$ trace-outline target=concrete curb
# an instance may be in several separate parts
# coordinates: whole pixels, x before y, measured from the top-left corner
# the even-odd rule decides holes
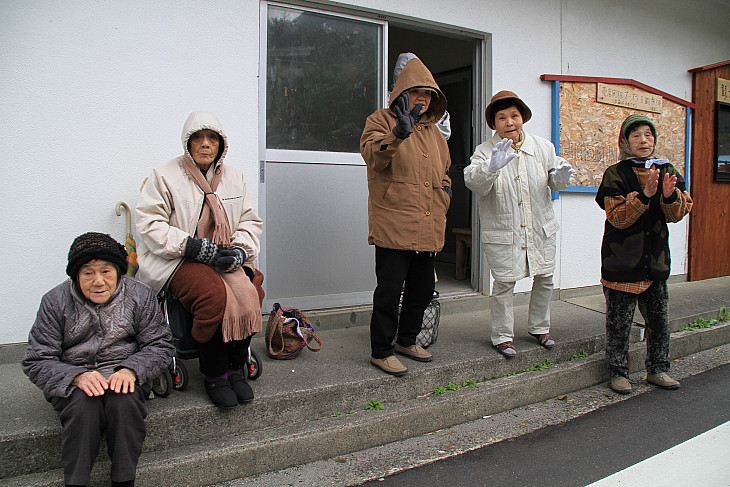
[[[545,427],[558,425],[596,410],[656,389],[644,381],[644,371],[630,375],[634,388],[632,395],[619,395],[610,390],[605,382],[569,394],[557,396],[548,400],[530,404],[493,415],[487,415],[472,421],[400,441],[298,466],[243,479],[216,484],[216,487],[267,487],[272,485],[327,486],[353,486],[470,451],[509,439],[532,433]],[[730,343],[693,354],[675,362],[672,369],[672,376],[680,380],[730,363]]]
[[[138,469],[137,485],[203,485],[262,474],[337,456],[347,455],[372,447],[415,437],[591,387],[607,380],[603,353],[597,349],[599,340],[590,339],[567,344],[560,359],[566,361],[543,370],[493,379],[441,395],[424,394],[424,390],[432,390],[454,377],[474,378],[487,377],[494,366],[473,361],[442,368],[449,370],[423,374],[409,381],[421,389],[396,387],[401,393],[396,395],[387,380],[366,381],[362,384],[338,385],[305,393],[301,391],[262,402],[258,408],[240,409],[241,414],[228,414],[216,420],[216,424],[200,424],[191,428],[198,435],[207,428],[221,428],[230,420],[229,428],[255,417],[257,424],[277,424],[270,428],[241,432],[230,437],[202,442],[187,438],[175,438],[175,444],[145,453]],[[675,333],[672,337],[672,357],[686,356],[730,342],[730,324],[721,324],[711,328]],[[59,469],[43,473],[3,479],[0,485],[61,485]],[[542,349],[533,349],[520,354],[525,363],[542,363],[547,358],[559,360]],[[632,371],[642,370],[645,346],[642,342],[631,345]],[[100,460],[94,468],[94,485],[106,485],[109,460]],[[341,408],[341,400],[362,405],[353,413],[334,416],[331,407]],[[362,411],[369,398],[384,398],[385,411]],[[587,359],[568,361],[565,354],[593,347],[591,354]],[[177,428],[189,429],[188,418],[178,418]],[[3,453],[12,457],[26,448]],[[211,414],[198,414],[198,418],[210,418]],[[17,456],[15,460],[22,465],[26,462]],[[33,446],[44,449],[39,440]],[[260,417],[267,410],[269,417]],[[196,414],[189,411],[190,420]]]

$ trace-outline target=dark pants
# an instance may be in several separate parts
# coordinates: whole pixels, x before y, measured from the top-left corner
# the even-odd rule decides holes
[[[248,349],[251,339],[251,335],[243,340],[235,340],[224,344],[222,332],[222,327],[219,326],[212,337],[208,342],[199,344],[199,368],[202,373],[210,378],[217,378],[223,376],[227,371],[234,370],[243,370],[246,366],[246,359],[248,356]]]
[[[655,374],[669,371],[670,367],[669,355],[670,333],[668,319],[668,287],[666,281],[655,281],[647,290],[640,294],[627,293],[603,287],[604,294],[606,301],[606,355],[608,371],[611,377],[628,377],[629,373],[628,359],[629,337],[635,311],[637,304],[640,312],[645,321],[645,334],[647,345],[647,351],[645,365],[648,374]]]
[[[226,304],[226,291],[221,276],[209,265],[186,260],[176,271],[169,285],[170,291],[177,297],[184,308],[193,315],[193,337],[198,344],[200,372],[211,379],[223,376],[230,370],[244,369],[251,337],[238,341],[224,343],[221,326]]]
[[[62,429],[62,459],[65,483],[75,485],[89,485],[91,469],[98,454],[102,434],[106,433],[107,447],[111,462],[111,479],[115,482],[127,482],[135,479],[136,469],[146,434],[145,419],[147,415],[144,394],[139,386],[135,386],[135,393],[122,394],[107,390],[104,395],[91,397],[76,387],[68,398],[53,397],[50,402],[60,414]]]
[[[393,344],[396,334],[398,343],[407,347],[415,344],[415,339],[421,329],[424,311],[432,299],[435,283],[434,265],[435,253],[397,250],[389,249],[376,246],[375,256],[377,285],[373,297],[373,311],[370,326],[371,346],[372,358],[381,359],[394,354]],[[398,316],[399,301],[404,281],[405,287],[400,315]]]

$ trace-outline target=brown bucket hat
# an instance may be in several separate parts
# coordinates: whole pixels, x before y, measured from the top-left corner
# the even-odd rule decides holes
[[[527,105],[513,92],[505,90],[503,90],[492,96],[491,100],[485,111],[485,115],[488,126],[493,130],[495,129],[494,122],[495,113],[493,113],[493,109],[496,102],[507,99],[512,99],[522,115],[523,123],[525,123],[531,119],[531,111]]]

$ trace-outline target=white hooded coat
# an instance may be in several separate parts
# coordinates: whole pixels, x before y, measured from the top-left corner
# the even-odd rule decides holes
[[[203,191],[187,174],[183,166],[183,154],[154,169],[143,188],[136,209],[136,229],[141,238],[143,249],[138,258],[140,280],[148,284],[157,294],[162,290],[183,259],[186,239],[195,234],[204,199]],[[182,133],[182,143],[185,154],[189,157],[188,140],[193,133],[205,129],[216,131],[223,138],[223,148],[219,158],[207,172],[206,177],[210,183],[216,171],[222,171],[222,179],[215,193],[232,232],[231,247],[240,247],[245,251],[247,259],[244,265],[252,268],[260,250],[260,238],[264,224],[254,210],[247,192],[246,182],[241,171],[223,162],[228,150],[228,139],[214,114],[207,112],[192,112],[186,121]]]

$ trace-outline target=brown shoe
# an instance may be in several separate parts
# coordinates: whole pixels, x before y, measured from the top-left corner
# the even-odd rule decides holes
[[[672,378],[665,372],[663,372],[656,374],[651,374],[647,375],[647,382],[654,384],[665,389],[674,390],[678,389],[680,387],[680,383]]]
[[[396,343],[395,346],[395,352],[402,355],[406,356],[414,360],[422,362],[430,362],[433,358],[432,354],[420,346],[416,345],[405,347]]]
[[[610,382],[610,387],[616,392],[622,394],[628,394],[632,392],[632,387],[630,382],[627,378],[618,376],[620,377],[611,377]]]
[[[394,376],[399,377],[405,375],[408,369],[393,355],[381,359],[377,359],[373,357],[370,358],[371,363],[385,372]]]

